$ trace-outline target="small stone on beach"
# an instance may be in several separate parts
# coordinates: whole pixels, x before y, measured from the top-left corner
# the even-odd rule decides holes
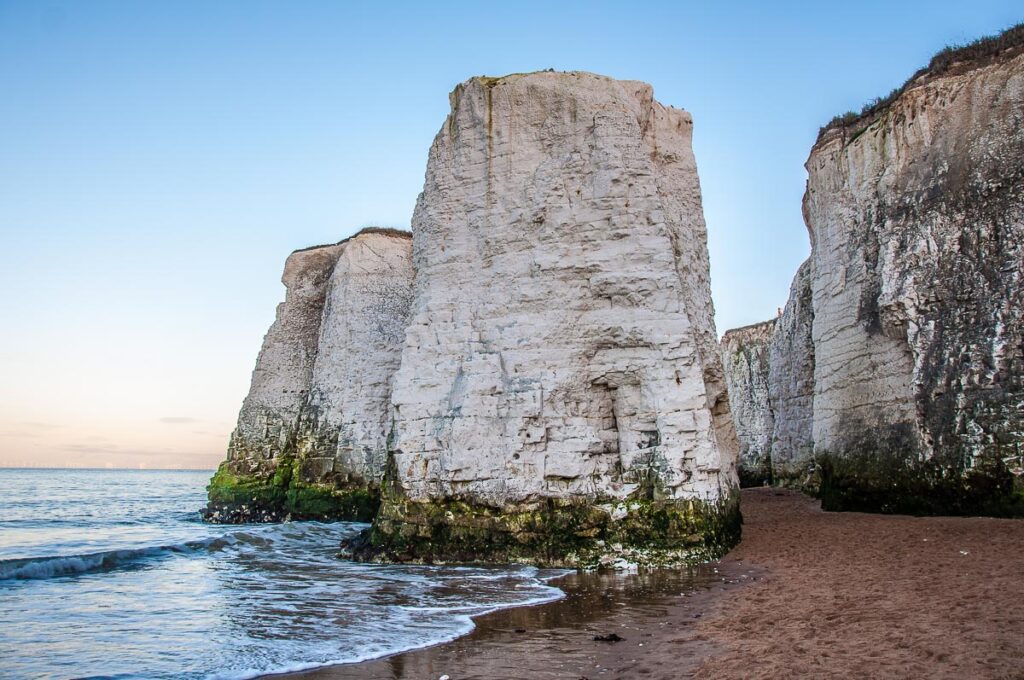
[[[604,635],[598,635],[594,636],[593,641],[609,642],[617,642],[625,640],[614,632]]]

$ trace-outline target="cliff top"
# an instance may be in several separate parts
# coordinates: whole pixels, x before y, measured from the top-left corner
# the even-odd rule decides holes
[[[858,132],[875,121],[905,92],[947,75],[957,75],[1015,57],[1024,52],[1024,22],[993,36],[983,37],[964,45],[954,45],[948,46],[933,56],[927,65],[916,72],[906,81],[884,97],[879,97],[869,102],[858,112],[851,111],[835,117],[819,130],[815,146],[841,132]]]
[[[653,93],[653,88],[650,84],[643,81],[632,79],[620,79],[592,72],[576,70],[568,71],[558,71],[554,69],[547,69],[538,71],[510,73],[500,76],[477,75],[472,77],[456,86],[452,94],[456,93],[468,83],[478,83],[489,90],[494,88],[500,84],[531,77],[562,78],[571,78],[577,80],[589,79],[611,83],[629,84],[630,83],[640,85],[649,90]]]
[[[392,237],[410,239],[412,238],[412,232],[389,227],[381,227],[371,226],[362,229],[350,236],[335,243],[315,245],[295,250],[293,253],[305,252],[322,248],[333,247],[340,245],[366,234],[378,234]]]
[[[584,76],[591,77],[602,80],[613,81],[616,79],[603,75],[585,71],[558,71],[552,68],[528,72],[518,72],[506,74],[502,76],[492,76],[482,75],[474,76],[468,80],[477,81],[488,88],[492,88],[503,81],[513,80],[525,77],[548,74],[555,76]]]
[[[773,330],[776,322],[775,318],[763,321],[727,330],[723,335],[721,340],[722,344],[729,340],[765,332],[767,330]]]

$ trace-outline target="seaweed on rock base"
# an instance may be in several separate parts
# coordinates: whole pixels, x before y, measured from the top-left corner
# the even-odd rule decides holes
[[[819,495],[824,510],[917,515],[952,515],[1008,517],[1024,517],[1024,492],[1001,460],[981,459],[968,470],[952,469],[936,460],[918,460],[877,451],[855,457],[820,455],[821,484]]]
[[[653,500],[641,498],[603,503],[551,498],[509,508],[498,508],[463,499],[415,501],[399,497],[385,500],[371,529],[363,537],[343,546],[343,555],[362,561],[433,563],[524,563],[547,567],[596,568],[665,567],[696,563],[719,557],[739,542],[741,522],[738,493],[717,504],[696,500]]]
[[[292,457],[281,457],[272,472],[266,474],[250,473],[244,474],[232,469],[230,461],[221,464],[207,488],[209,503],[203,514],[204,520],[215,523],[277,522],[289,519],[371,521],[379,505],[380,497],[378,489],[365,485],[344,486],[304,481],[300,475],[301,461]]]

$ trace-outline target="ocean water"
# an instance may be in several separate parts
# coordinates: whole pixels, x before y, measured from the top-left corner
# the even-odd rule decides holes
[[[340,539],[366,527],[355,523],[294,522],[270,525],[207,525],[198,520],[210,472],[0,469],[0,678],[240,678],[363,660],[451,640],[472,630],[472,616],[498,608],[551,601],[563,595],[547,581],[563,573],[524,567],[491,568],[361,565],[335,558]]]

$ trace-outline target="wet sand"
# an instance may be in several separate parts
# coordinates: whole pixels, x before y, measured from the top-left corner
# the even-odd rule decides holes
[[[674,672],[693,673],[711,650],[710,644],[697,638],[696,625],[723,589],[735,586],[752,576],[738,566],[730,569],[708,564],[689,573],[666,571],[627,575],[605,574],[573,574],[553,582],[567,593],[564,599],[548,604],[503,610],[477,618],[474,632],[451,643],[359,664],[330,667],[292,676],[304,680],[319,679],[342,680],[389,679],[434,680],[446,674],[454,680],[473,678],[503,679],[508,678],[592,678],[660,677],[651,673],[660,666],[666,652],[670,652]],[[595,641],[594,637],[613,634],[623,639],[617,642]]]
[[[645,678],[774,678],[778,677],[853,678],[1024,678],[1024,521],[981,518],[924,518],[821,512],[816,501],[788,490],[754,489],[743,491],[744,540],[721,562],[687,573],[662,572],[628,575],[574,574],[557,583],[568,595],[556,603],[501,611],[477,619],[477,630],[455,642],[360,664],[326,668],[292,677],[343,680],[422,680],[449,675],[452,680],[522,678],[550,679]],[[593,637],[613,633],[622,638],[620,642],[596,642]]]

